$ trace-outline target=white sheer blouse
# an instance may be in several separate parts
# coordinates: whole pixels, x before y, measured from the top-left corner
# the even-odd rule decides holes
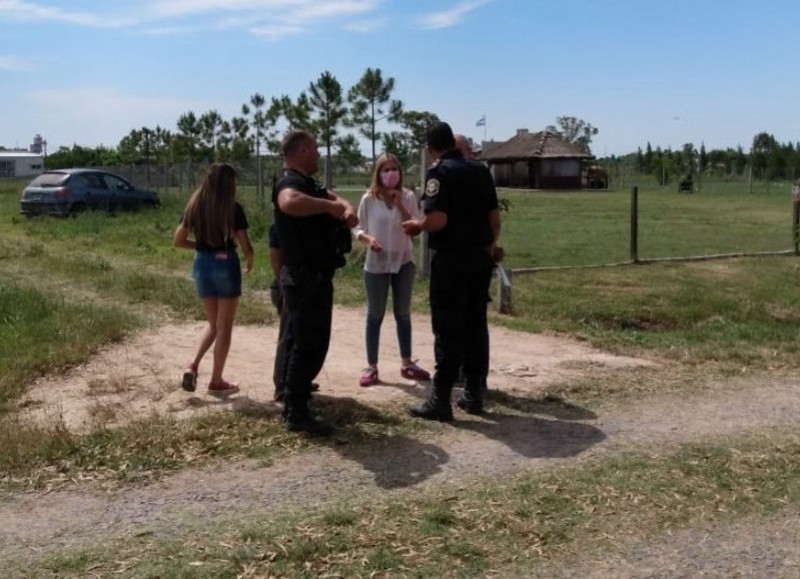
[[[375,237],[383,249],[377,252],[367,247],[364,269],[373,274],[397,273],[402,265],[414,260],[414,247],[412,237],[405,234],[401,226],[402,218],[400,211],[395,207],[388,207],[384,201],[374,197],[368,191],[362,196],[358,209],[359,225],[353,229],[353,234],[357,240],[360,234],[365,233]],[[403,189],[401,201],[413,220],[419,218],[421,214],[416,197],[410,189]]]

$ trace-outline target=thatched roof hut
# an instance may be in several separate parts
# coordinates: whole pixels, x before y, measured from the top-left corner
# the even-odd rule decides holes
[[[498,186],[537,189],[556,189],[581,188],[582,162],[594,157],[574,144],[568,142],[554,133],[546,131],[531,133],[526,129],[518,129],[516,135],[507,141],[498,143],[492,141],[484,143],[480,157],[481,161],[486,161]]]

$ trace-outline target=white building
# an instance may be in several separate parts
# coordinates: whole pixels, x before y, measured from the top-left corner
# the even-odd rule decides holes
[[[0,178],[13,177],[27,177],[39,175],[43,170],[44,156],[40,153],[34,153],[16,150],[4,150],[0,152]]]

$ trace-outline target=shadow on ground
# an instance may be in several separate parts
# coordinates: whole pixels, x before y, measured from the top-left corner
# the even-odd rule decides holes
[[[414,486],[441,472],[443,467],[450,459],[448,452],[434,442],[418,440],[412,436],[393,432],[411,420],[392,412],[386,412],[353,399],[315,395],[312,405],[321,418],[335,425],[338,431],[330,438],[314,439],[314,443],[329,448],[345,459],[359,464],[364,469],[372,473],[376,486],[385,489],[394,489]],[[605,435],[599,428],[578,421],[596,418],[595,413],[555,397],[536,399],[517,397],[505,392],[492,391],[487,398],[487,411],[480,417],[470,416],[456,409],[456,419],[452,424],[453,428],[471,432],[503,444],[515,453],[528,458],[565,458],[575,456],[605,439]],[[271,416],[280,419],[280,404],[262,404],[241,400],[233,407],[240,411]],[[408,388],[417,396],[422,397],[424,390]]]
[[[441,466],[448,461],[449,455],[439,446],[401,434],[391,434],[392,427],[400,426],[405,421],[396,415],[384,412],[350,398],[332,398],[319,397],[318,403],[325,418],[335,424],[341,432],[334,439],[330,447],[347,460],[356,462],[374,475],[375,484],[380,488],[393,489],[414,486],[440,472]]]
[[[602,430],[592,425],[585,424],[576,421],[596,419],[597,415],[591,411],[554,396],[538,398],[518,397],[502,391],[492,390],[486,396],[486,412],[476,419],[460,421],[459,426],[500,442],[518,454],[530,458],[564,458],[578,455],[607,438]],[[508,408],[515,413],[504,412],[503,408]],[[534,415],[545,415],[553,418],[543,418]]]

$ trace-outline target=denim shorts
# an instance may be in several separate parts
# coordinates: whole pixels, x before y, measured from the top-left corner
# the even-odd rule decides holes
[[[199,251],[195,252],[193,272],[198,295],[201,299],[210,298],[237,298],[241,296],[242,276],[240,262],[236,250],[228,250],[224,251]]]

